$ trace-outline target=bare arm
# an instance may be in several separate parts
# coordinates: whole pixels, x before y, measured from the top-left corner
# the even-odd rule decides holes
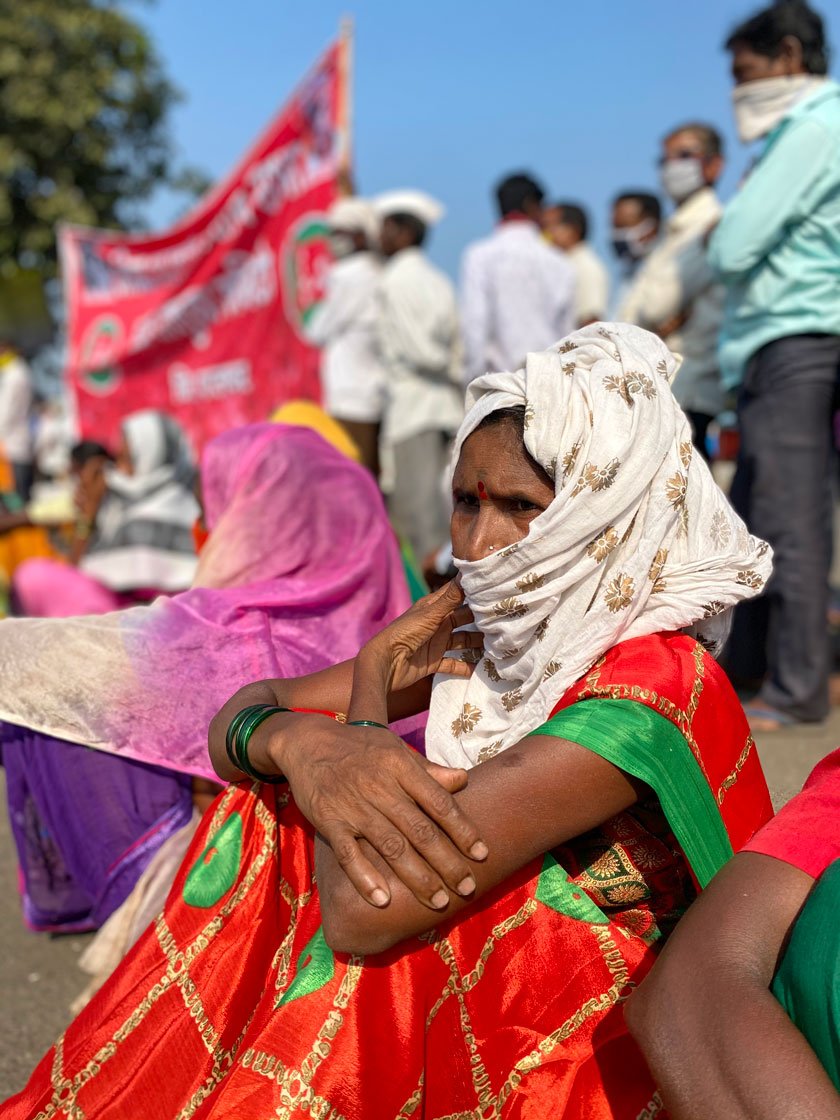
[[[432,677],[437,670],[469,675],[467,664],[445,657],[447,651],[481,646],[480,635],[473,633],[453,634],[453,629],[471,620],[471,613],[462,605],[463,596],[454,580],[417,603],[365,646],[362,666],[354,658],[305,677],[256,682],[243,687],[228,700],[211,721],[208,738],[210,758],[216,772],[225,781],[241,780],[242,775],[228,760],[225,745],[226,732],[236,714],[253,703],[348,714],[350,709],[355,679],[358,689],[356,718],[376,719],[382,722],[392,722],[428,710]],[[283,773],[278,767],[278,756],[289,754],[288,734],[295,734],[292,718],[273,717],[260,727],[253,738],[249,756],[258,770],[271,774]],[[370,715],[373,705],[380,714]]]
[[[840,1098],[809,1045],[769,990],[786,938],[814,882],[806,873],[770,856],[742,852],[721,871],[681,921],[652,972],[626,1006],[627,1025],[643,1049],[673,1120],[714,1117],[718,1120],[839,1120]]]
[[[346,874],[347,863],[340,864],[329,847],[319,839],[316,846],[316,877],[319,884],[325,939],[338,952],[379,953],[407,938],[430,929],[460,911],[537,856],[594,827],[636,802],[642,787],[610,763],[580,745],[547,736],[533,736],[469,772],[469,785],[454,796],[460,808],[475,822],[481,834],[493,838],[487,861],[471,864],[469,871],[474,889],[465,896],[449,892],[437,914],[420,904],[376,853],[366,846],[365,853],[386,879],[391,902],[380,911],[367,904],[353,888]],[[414,842],[422,844],[427,837],[417,834]],[[396,834],[391,841],[395,848],[402,842]]]

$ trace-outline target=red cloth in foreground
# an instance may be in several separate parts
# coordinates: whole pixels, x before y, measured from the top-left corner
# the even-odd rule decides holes
[[[315,1117],[323,1120],[414,1120],[450,1117],[532,1120],[662,1120],[666,1115],[643,1060],[625,1029],[621,1004],[654,961],[654,935],[631,901],[605,915],[581,883],[608,875],[571,844],[524,867],[458,920],[368,960],[335,954],[324,943],[314,870],[313,831],[280,787],[230,787],[202,825],[162,913],[112,978],[42,1061],[25,1090],[0,1110],[3,1118],[85,1115],[87,1120],[209,1118]],[[675,635],[630,641],[607,656],[572,691],[572,700],[594,687],[635,690],[681,728],[709,780],[731,838],[738,842],[745,818],[763,823],[769,814],[766,786],[749,744],[745,718],[720,669],[693,641]],[[627,874],[648,885],[653,916],[674,907],[673,893],[657,890],[649,836],[636,843],[645,814],[631,811],[606,822],[602,830]],[[592,874],[571,878],[562,865],[564,852]],[[671,851],[672,866],[687,870],[679,851]],[[658,839],[674,843],[665,829]]]
[[[817,879],[832,862],[840,858],[840,750],[836,750],[820,762],[811,773],[801,792],[783,807],[775,818],[757,833],[743,850],[772,856],[790,864]]]

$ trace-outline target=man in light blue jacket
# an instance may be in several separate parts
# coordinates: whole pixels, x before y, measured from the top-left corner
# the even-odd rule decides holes
[[[710,262],[727,288],[720,366],[725,386],[739,389],[741,451],[731,498],[753,532],[769,541],[775,550],[775,574],[766,596],[749,610],[739,609],[729,650],[729,667],[733,677],[764,679],[760,693],[748,710],[754,730],[773,730],[786,723],[818,721],[827,715],[829,660],[827,617],[832,515],[831,474],[833,455],[832,422],[840,370],[840,85],[827,78],[827,51],[822,19],[801,0],[782,0],[736,28],[725,45],[732,55],[734,109],[739,133],[745,144],[766,136],[765,148],[738,194],[727,207],[709,245]]]

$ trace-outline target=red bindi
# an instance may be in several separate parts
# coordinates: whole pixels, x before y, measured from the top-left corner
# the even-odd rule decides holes
[[[489,495],[483,482],[479,480],[477,487],[478,497],[480,501],[490,501]]]

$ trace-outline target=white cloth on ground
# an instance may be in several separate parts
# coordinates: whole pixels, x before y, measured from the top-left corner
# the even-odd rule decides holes
[[[385,376],[380,363],[376,340],[376,290],[381,277],[382,265],[376,254],[364,250],[336,261],[328,273],[325,298],[313,313],[306,327],[307,338],[315,345],[323,348],[321,370],[324,409],[332,417],[353,422],[376,423],[381,419],[384,405]]]
[[[423,431],[438,430],[454,434],[463,416],[463,397],[460,378],[461,354],[456,300],[451,282],[441,271],[434,267],[419,248],[412,247],[400,251],[388,260],[383,269],[377,293],[377,341],[385,378],[385,413],[383,425],[383,441],[395,444]]]
[[[515,368],[523,362],[527,353],[544,349],[574,328],[574,270],[563,252],[547,244],[535,223],[528,220],[513,220],[501,223],[491,235],[467,247],[462,258],[460,298],[465,358],[465,381],[470,381],[489,370]]]
[[[723,317],[724,287],[716,279],[707,259],[705,238],[721,217],[722,207],[713,189],[708,187],[693,195],[680,205],[668,221],[662,238],[640,267],[618,312],[619,319],[656,331],[669,320],[685,315],[686,321],[663,339],[670,349],[681,354],[684,360],[674,384],[674,394],[682,408],[714,416],[726,406],[720,375],[718,346]]]
[[[469,679],[441,676],[435,679],[426,741],[428,758],[447,765],[470,767],[514,744],[545,721],[560,696],[608,650],[626,639],[685,628],[715,652],[726,638],[729,608],[760,593],[771,571],[770,547],[750,535],[692,446],[690,428],[669,387],[678,363],[659,338],[630,325],[606,323],[587,326],[547,352],[528,355],[524,370],[489,374],[475,381],[468,392],[468,413],[455,441],[454,462],[466,438],[487,414],[510,406],[525,406],[525,447],[555,482],[556,499],[533,521],[524,540],[478,561],[456,560],[466,600],[484,637],[485,656]]]

